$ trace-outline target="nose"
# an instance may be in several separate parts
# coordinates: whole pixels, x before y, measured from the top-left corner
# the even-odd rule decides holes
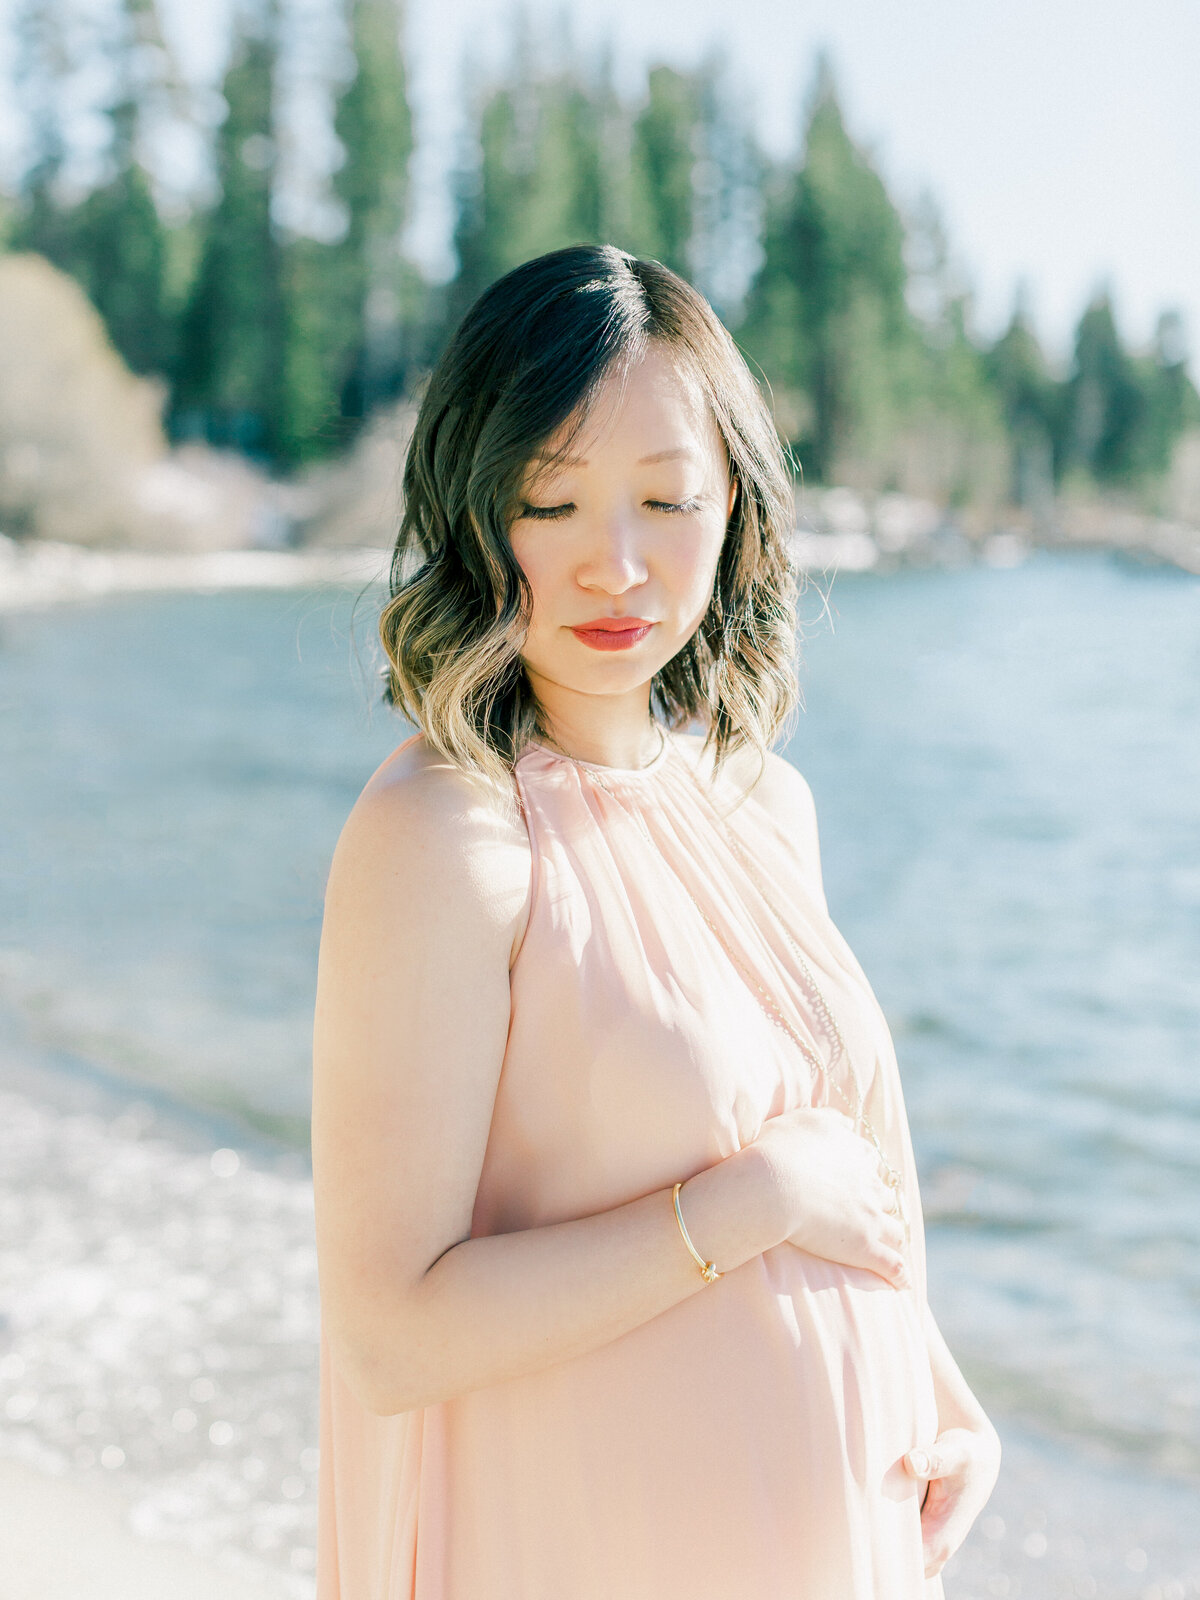
[[[641,545],[642,541],[633,519],[615,513],[598,527],[577,570],[577,580],[582,588],[599,588],[610,594],[619,595],[645,582],[648,576],[648,568]]]

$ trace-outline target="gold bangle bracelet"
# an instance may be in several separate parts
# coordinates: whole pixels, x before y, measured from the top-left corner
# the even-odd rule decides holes
[[[704,1258],[696,1250],[688,1234],[680,1208],[679,1195],[682,1185],[682,1180],[675,1183],[673,1190],[673,1201],[677,1222],[686,1247],[698,1265],[705,1281],[710,1283],[724,1275],[716,1269],[714,1261],[705,1262]]]

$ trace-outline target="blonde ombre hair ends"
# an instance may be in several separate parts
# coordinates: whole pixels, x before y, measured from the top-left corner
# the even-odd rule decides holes
[[[667,346],[682,371],[698,383],[724,440],[737,490],[707,612],[690,640],[653,678],[650,710],[671,731],[701,722],[717,771],[732,750],[748,745],[764,755],[798,704],[796,614],[799,579],[788,555],[794,514],[791,467],[762,394],[734,342],[702,295],[662,264],[604,245],[560,249],[524,263],[492,284],[467,312],[427,381],[402,476],[404,508],[379,627],[387,660],[384,698],[404,714],[449,761],[484,778],[511,799],[511,768],[529,739],[550,736],[520,660],[533,598],[507,538],[529,462],[563,428],[566,451],[604,380],[637,360],[651,338]]]

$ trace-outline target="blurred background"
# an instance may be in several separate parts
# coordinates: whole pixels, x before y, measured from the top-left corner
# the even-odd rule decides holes
[[[948,1598],[1200,1596],[1200,829],[1200,406],[1190,345],[1200,318],[1199,14],[1182,0],[1145,9],[1080,4],[746,5],[600,0],[588,7],[387,0],[0,0],[0,1134],[0,1593],[32,1597],[226,1593],[312,1599],[315,1550],[317,1292],[308,1143],[311,1008],[325,875],[336,836],[365,779],[410,729],[381,704],[376,622],[399,507],[398,474],[424,376],[467,306],[500,273],[547,248],[600,239],[667,262],[705,291],[758,374],[802,470],[796,505],[805,709],[785,752],[813,784],[830,909],[878,992],[895,1036],[925,1195],[932,1307],[1006,1446],[1000,1485],[945,1577]]]

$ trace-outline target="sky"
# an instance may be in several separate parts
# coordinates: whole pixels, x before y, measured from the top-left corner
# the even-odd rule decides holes
[[[610,38],[621,60],[694,63],[713,42],[723,46],[767,150],[781,157],[799,148],[803,103],[817,49],[830,50],[850,131],[872,151],[898,202],[928,187],[938,200],[956,258],[976,293],[979,331],[995,334],[1007,323],[1017,282],[1026,279],[1037,326],[1050,350],[1065,357],[1078,316],[1100,280],[1109,281],[1124,337],[1135,344],[1150,340],[1159,311],[1173,305],[1185,311],[1194,353],[1200,346],[1200,4],[1194,0],[868,0],[589,0],[569,8],[577,39]],[[458,123],[463,49],[503,60],[508,6],[471,0],[410,0],[410,48],[419,125],[426,148],[419,171],[425,214],[423,236],[431,258],[447,227],[436,203],[437,180]],[[561,6],[527,0],[527,15],[551,25]]]
[[[982,337],[999,333],[1009,316],[1018,283],[1024,282],[1037,328],[1052,358],[1065,362],[1079,312],[1102,281],[1111,289],[1122,334],[1134,346],[1148,343],[1159,311],[1172,306],[1185,313],[1195,370],[1200,334],[1200,0],[893,0],[586,0],[524,0],[525,16],[546,37],[567,25],[579,45],[609,43],[620,84],[636,93],[649,61],[691,66],[718,47],[764,147],[779,158],[799,149],[804,99],[818,48],[830,52],[851,134],[870,149],[898,204],[909,204],[927,187],[938,201],[958,271],[975,291],[976,329]],[[417,138],[409,250],[431,276],[444,278],[453,269],[445,179],[465,132],[464,62],[478,75],[507,63],[513,8],[508,0],[408,0],[407,41]],[[218,77],[228,0],[161,0],[189,76]],[[298,16],[318,16],[321,0],[290,0]],[[18,3],[0,0],[0,25]]]

